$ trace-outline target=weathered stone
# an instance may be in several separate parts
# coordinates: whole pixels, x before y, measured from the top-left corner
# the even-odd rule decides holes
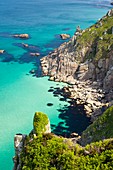
[[[21,168],[21,161],[20,157],[24,144],[24,140],[25,142],[26,135],[18,134],[16,134],[14,138],[15,153],[15,157],[13,159],[14,163],[14,167],[13,170],[20,170]]]
[[[27,44],[22,43],[23,46],[27,48],[30,46]]]
[[[70,37],[70,35],[68,34],[60,34],[60,36],[63,40],[71,38]]]
[[[31,56],[39,56],[41,54],[39,53],[30,53]]]
[[[73,132],[72,134],[71,132],[71,137],[78,137],[79,136],[78,133]]]
[[[98,67],[101,68],[104,66],[105,62],[105,60],[104,59],[100,59],[98,62]]]
[[[14,34],[13,37],[17,38],[21,38],[28,39],[29,37],[29,35],[27,34]]]
[[[48,119],[48,123],[45,127],[46,131],[45,129],[44,135],[45,134],[51,133],[50,121]]]
[[[0,54],[3,54],[5,51],[6,50],[0,50]]]
[[[33,69],[29,71],[31,72],[29,73],[34,74],[35,72],[35,70]]]
[[[113,83],[110,82],[113,82],[113,67],[111,67],[111,68],[107,73],[106,78],[105,76],[103,87],[105,91],[110,91],[108,90],[113,89]]]

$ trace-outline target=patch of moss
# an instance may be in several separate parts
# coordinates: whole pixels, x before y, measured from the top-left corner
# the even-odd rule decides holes
[[[49,121],[47,115],[41,112],[36,112],[34,116],[33,124],[34,130],[37,136],[38,135],[39,135],[45,132],[46,130],[46,125],[47,125]]]

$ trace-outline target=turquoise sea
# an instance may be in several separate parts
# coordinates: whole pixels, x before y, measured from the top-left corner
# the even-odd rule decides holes
[[[0,54],[0,170],[11,170],[13,167],[12,157],[14,156],[13,138],[16,133],[29,133],[32,128],[32,122],[35,111],[42,111],[48,114],[51,124],[52,130],[58,134],[62,134],[63,131],[66,134],[74,130],[79,133],[89,125],[89,120],[80,112],[81,108],[71,108],[70,105],[69,100],[66,101],[61,99],[60,96],[55,95],[51,92],[65,85],[62,83],[57,83],[48,81],[48,77],[41,77],[40,58],[44,56],[64,42],[59,36],[60,33],[68,33],[73,35],[77,26],[80,25],[82,29],[86,28],[94,23],[106,13],[112,6],[109,5],[110,1],[94,0],[87,1],[83,0],[31,0],[0,0],[0,49],[4,49],[6,51],[4,54]],[[18,33],[27,33],[31,36],[28,40],[15,38],[11,36]],[[39,58],[30,56],[30,52],[39,52],[40,54]],[[29,48],[24,48],[22,43],[25,43],[29,44]],[[35,71],[35,75],[29,73],[33,68]]]

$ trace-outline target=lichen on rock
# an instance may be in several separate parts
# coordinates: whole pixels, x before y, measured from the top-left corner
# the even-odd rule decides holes
[[[45,114],[41,112],[36,112],[34,116],[33,125],[33,130],[36,135],[39,135],[45,133],[43,134],[47,133],[51,133],[50,122],[46,114]]]

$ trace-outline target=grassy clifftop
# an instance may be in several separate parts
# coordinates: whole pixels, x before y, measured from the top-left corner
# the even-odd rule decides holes
[[[107,56],[112,49],[113,47],[113,9],[109,12],[108,12],[106,16],[105,16],[101,19],[95,24],[89,28],[83,31],[81,36],[78,36],[77,41],[78,45],[77,47],[77,51],[78,51],[82,50],[83,46],[85,48],[86,46],[86,53],[84,57],[84,60],[89,59],[93,59],[93,57],[95,61],[100,59],[101,58],[107,57]]]
[[[112,106],[106,110],[99,118],[96,118],[98,119],[86,129],[83,133],[81,139],[81,144],[83,145],[87,145],[85,144],[97,141],[104,139],[111,138],[113,137],[113,106]]]
[[[85,147],[81,147],[81,146],[77,144],[73,145],[74,144],[70,141],[66,139],[57,137],[51,134],[47,135],[43,135],[43,137],[38,137],[32,140],[32,143],[28,138],[27,140],[22,153],[21,154],[21,169],[24,170],[105,170],[112,170],[113,164],[113,139],[110,139],[90,144]]]
[[[73,143],[71,139],[63,138],[64,137],[59,137],[53,134],[49,133],[50,134],[45,134],[34,136],[28,135],[24,143],[23,150],[21,154],[19,162],[21,166],[21,170],[105,170],[112,170],[113,164],[113,138],[89,144],[84,147],[83,147],[78,144]],[[107,137],[109,137],[113,136],[112,128],[113,112],[113,107],[112,105],[104,114],[104,115],[99,118],[93,125],[89,127],[89,130],[96,126],[96,127],[100,128],[99,131],[103,133],[105,125],[107,125],[106,127],[106,131]],[[98,129],[96,129],[94,135],[94,137],[98,139],[97,133]],[[101,133],[98,133],[100,140],[102,137]],[[96,122],[100,122],[98,123],[96,125]],[[86,130],[85,134],[88,131]],[[37,127],[38,129],[38,124]]]

